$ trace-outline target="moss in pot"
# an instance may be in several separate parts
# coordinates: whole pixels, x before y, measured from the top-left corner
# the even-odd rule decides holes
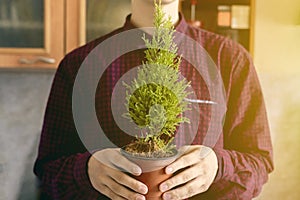
[[[179,68],[181,61],[181,57],[177,55],[177,47],[173,40],[174,28],[171,22],[170,18],[166,18],[161,8],[161,4],[155,3],[154,24],[154,31],[151,39],[147,39],[144,34],[143,39],[147,48],[145,51],[145,61],[141,67],[137,70],[137,76],[129,83],[124,83],[126,90],[126,102],[125,104],[127,112],[123,115],[138,126],[140,130],[140,135],[136,136],[135,140],[122,148],[121,153],[129,159],[139,165],[142,168],[143,174],[135,178],[145,183],[148,187],[149,191],[145,198],[149,199],[161,199],[161,193],[158,188],[159,184],[171,176],[164,173],[164,167],[170,164],[178,157],[176,147],[173,142],[178,126],[182,123],[189,122],[189,119],[183,117],[183,113],[188,109],[188,103],[185,99],[189,93],[187,90],[190,84],[180,73]]]

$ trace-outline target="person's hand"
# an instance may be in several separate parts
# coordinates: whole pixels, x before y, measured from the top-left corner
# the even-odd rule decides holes
[[[182,152],[182,156],[178,158],[175,162],[166,167],[165,172],[168,174],[177,172],[182,169],[179,173],[162,183],[159,188],[162,192],[166,192],[163,195],[163,199],[166,200],[172,199],[173,200],[181,199],[185,199],[204,192],[208,190],[214,179],[216,175],[218,168],[218,163],[216,155],[212,149],[208,147],[199,145],[193,145],[191,146],[185,146],[180,149],[180,152]]]
[[[111,149],[105,149],[97,152],[92,155],[88,162],[88,174],[93,187],[101,193],[112,199],[117,200],[122,200],[126,199],[135,200],[143,200],[146,198],[141,194],[146,194],[148,190],[147,186],[126,174],[126,172],[135,175],[140,175],[142,171],[140,167],[135,164],[131,162],[121,155],[118,148],[113,148]]]

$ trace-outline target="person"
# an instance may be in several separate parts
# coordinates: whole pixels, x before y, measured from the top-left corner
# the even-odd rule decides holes
[[[221,74],[225,89],[227,110],[222,132],[216,144],[211,147],[206,147],[201,143],[201,133],[196,136],[192,144],[184,146],[185,150],[183,155],[164,169],[166,173],[176,173],[176,175],[160,184],[159,188],[163,193],[163,199],[185,199],[189,198],[202,199],[251,199],[259,194],[263,185],[268,179],[268,174],[273,170],[272,147],[266,112],[262,93],[252,60],[246,50],[238,44],[220,35],[190,26],[178,10],[179,0],[161,0],[161,5],[164,12],[170,16],[176,30],[198,41],[209,54],[217,66]],[[45,114],[38,155],[35,163],[34,170],[41,183],[41,199],[133,199],[142,200],[148,189],[145,184],[136,180],[133,175],[138,175],[142,173],[141,168],[128,160],[120,154],[119,148],[100,148],[92,152],[88,151],[80,139],[77,132],[72,114],[72,91],[77,74],[81,65],[90,52],[105,40],[121,32],[139,27],[148,27],[153,26],[153,15],[154,7],[153,0],[131,0],[132,12],[126,19],[124,26],[81,47],[68,54],[61,62],[56,72],[49,97]],[[111,140],[123,146],[129,140],[123,134],[119,135],[120,130],[112,121],[111,110],[111,95],[114,86],[120,77],[134,66],[139,66],[144,58],[143,50],[139,49],[125,54],[114,60],[100,79],[95,97],[97,117],[105,132],[110,135]],[[199,82],[203,82],[193,70],[192,65],[183,59],[180,68],[181,72],[190,80],[198,95],[205,95],[207,89]],[[199,153],[205,147],[212,151],[205,157],[200,157]],[[208,128],[204,122],[199,129],[199,133]],[[190,50],[187,54],[198,54]]]

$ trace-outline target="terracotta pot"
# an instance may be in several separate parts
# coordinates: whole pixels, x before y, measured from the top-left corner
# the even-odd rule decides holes
[[[159,189],[159,185],[166,180],[172,176],[172,174],[166,174],[165,171],[165,167],[170,164],[176,160],[178,156],[178,152],[176,151],[174,155],[169,157],[161,158],[153,158],[134,156],[121,149],[121,153],[128,159],[135,163],[141,167],[143,173],[139,176],[135,176],[136,179],[142,182],[147,185],[148,189],[148,193],[145,196],[147,200],[158,200],[162,199],[162,193]]]

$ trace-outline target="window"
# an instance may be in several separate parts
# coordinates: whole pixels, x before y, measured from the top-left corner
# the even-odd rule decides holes
[[[25,67],[29,68],[38,67],[56,67],[63,54],[64,47],[63,44],[64,37],[63,36],[63,8],[63,1],[59,0],[46,0],[42,1],[38,0],[24,0],[20,1],[16,0],[2,0],[0,8],[0,67],[8,68],[15,67]]]
[[[125,21],[125,17],[130,13],[131,9],[131,0],[100,0],[67,0],[67,21],[66,26],[67,52],[79,46],[111,31],[123,25]]]
[[[0,68],[51,68],[55,69],[64,55],[74,49],[95,38],[105,34],[123,25],[125,18],[130,12],[130,8],[131,0],[29,0],[0,0]],[[193,7],[190,0],[181,0],[180,8],[188,21],[193,13],[197,11],[193,19],[202,22],[202,27],[231,37],[242,43],[246,48],[251,50],[253,27],[253,19],[250,18],[250,26],[246,29],[240,29],[229,27],[217,26],[218,6],[221,5],[231,7],[231,13],[235,5],[239,6],[244,5],[249,6],[253,14],[253,4],[254,0],[215,0],[211,1],[203,0],[198,0],[199,6]]]
[[[77,47],[118,27],[123,25],[125,18],[130,12],[130,0],[59,0],[21,0],[1,0],[0,5],[0,68],[56,68],[65,54]]]

